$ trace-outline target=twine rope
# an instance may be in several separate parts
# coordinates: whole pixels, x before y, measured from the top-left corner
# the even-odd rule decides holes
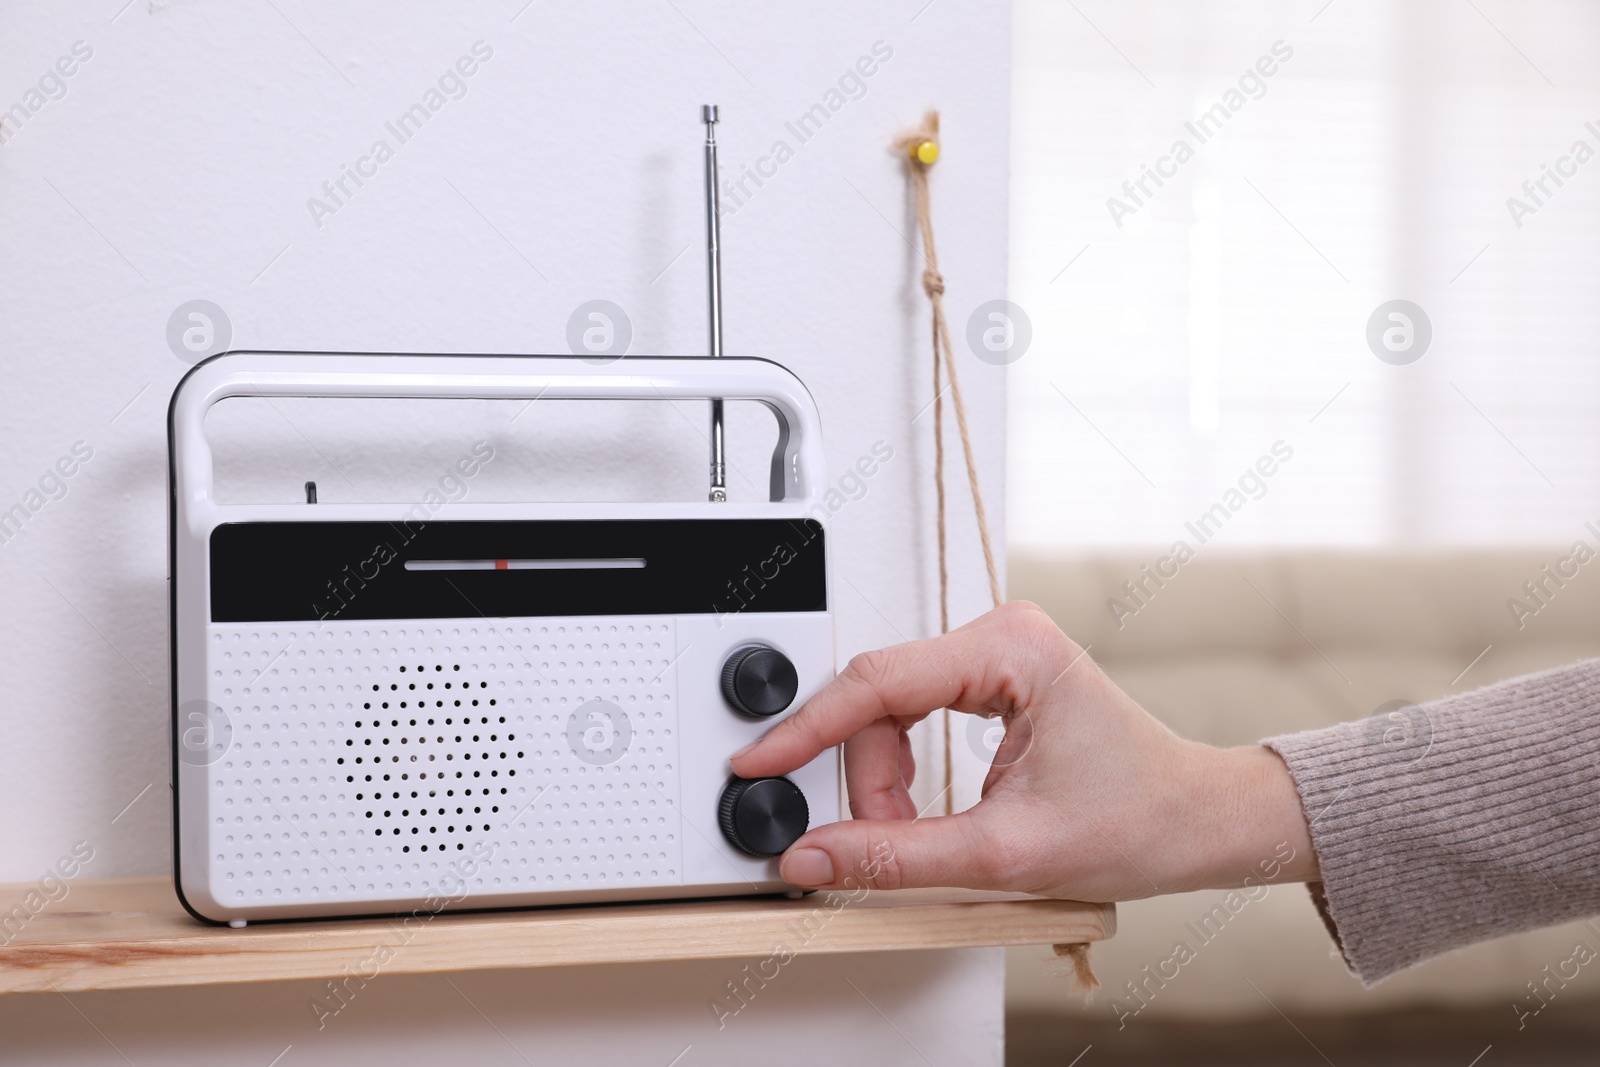
[[[939,152],[939,116],[936,110],[926,112],[921,126],[898,136],[893,146],[908,160],[925,263],[920,282],[930,303],[933,356],[934,473],[937,525],[940,626],[941,635],[949,631],[946,501],[944,480],[943,389],[942,377],[947,374],[986,569],[992,604],[996,607],[1003,603],[997,567],[979,481],[973,445],[943,302],[945,282],[939,267],[932,217],[928,171]],[[1053,945],[1054,954],[1067,962],[1073,986],[1087,994],[1100,985],[1090,966],[1088,943]],[[954,814],[951,712],[943,709],[944,774],[944,814]]]
[[[948,374],[950,395],[955,414],[993,606],[998,607],[1002,601],[995,556],[980,485],[971,434],[943,302],[946,285],[938,264],[937,246],[933,226],[928,170],[937,156],[939,121],[937,110],[927,112],[920,127],[902,134],[894,144],[908,158],[925,264],[920,281],[930,303],[933,355],[934,471],[939,583],[940,634],[949,632],[947,505],[944,478],[943,377]],[[944,752],[944,814],[953,814],[953,757],[951,715],[945,708],[942,721]],[[925,154],[922,148],[934,146],[931,154]]]

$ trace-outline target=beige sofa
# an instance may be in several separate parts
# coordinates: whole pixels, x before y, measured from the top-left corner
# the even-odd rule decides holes
[[[1559,586],[1549,578],[1568,549],[1399,554],[1319,551],[1230,555],[1205,550],[1157,584],[1160,551],[1078,559],[1011,553],[1009,594],[1040,603],[1143,706],[1185,736],[1224,746],[1368,715],[1391,700],[1419,701],[1600,654],[1600,560],[1590,561]],[[1142,970],[1169,957],[1177,940],[1198,944],[1186,926],[1211,910],[1223,893],[1197,893],[1123,904],[1116,939],[1095,949],[1095,967],[1106,988],[1087,1006],[1069,995],[1062,966],[1037,950],[1014,950],[1009,962],[1008,1005],[1016,1012],[1087,1012],[1103,1021],[1124,1010],[1141,1009],[1127,1025],[1149,1018],[1267,1012],[1377,1010],[1417,1004],[1482,1005],[1516,1023],[1513,1006],[1538,1007],[1526,984],[1569,957],[1579,939],[1600,952],[1600,926],[1579,923],[1507,938],[1435,960],[1366,991],[1347,974],[1302,887],[1282,886],[1237,913],[1170,982],[1148,983]],[[1570,1000],[1600,993],[1599,966],[1557,992]],[[1130,996],[1125,983],[1138,978],[1152,992],[1141,1001]],[[1543,582],[1538,601],[1528,595],[1525,582]],[[1123,583],[1143,583],[1136,601]],[[1512,613],[1511,597],[1528,609]]]

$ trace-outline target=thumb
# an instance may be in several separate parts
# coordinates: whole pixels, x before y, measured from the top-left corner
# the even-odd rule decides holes
[[[806,889],[894,889],[924,887],[998,888],[1001,871],[994,842],[981,837],[967,812],[950,816],[912,820],[850,820],[822,826],[803,835],[780,859],[780,874],[789,884]]]

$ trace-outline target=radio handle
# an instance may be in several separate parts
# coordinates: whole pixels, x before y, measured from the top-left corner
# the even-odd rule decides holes
[[[775,414],[779,435],[771,461],[768,498],[773,502],[819,502],[824,468],[818,409],[802,382],[791,371],[772,361],[745,357],[627,357],[600,366],[574,356],[481,356],[230,352],[202,361],[178,383],[168,411],[175,494],[187,507],[202,506],[212,501],[213,463],[203,424],[206,414],[215,403],[230,397],[417,398],[494,399],[702,399],[716,397],[761,401]]]

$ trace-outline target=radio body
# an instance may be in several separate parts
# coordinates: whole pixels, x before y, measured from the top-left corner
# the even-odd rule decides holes
[[[832,678],[835,660],[818,415],[806,388],[788,370],[764,360],[631,357],[602,366],[579,358],[231,353],[199,363],[176,388],[169,413],[174,871],[179,897],[198,919],[222,922],[784,892],[775,857],[807,828],[839,818],[839,759],[833,750],[783,779],[734,779],[727,760]],[[767,503],[453,503],[438,516],[383,503],[219,504],[203,417],[216,402],[229,397],[716,398],[761,400],[780,424]]]

